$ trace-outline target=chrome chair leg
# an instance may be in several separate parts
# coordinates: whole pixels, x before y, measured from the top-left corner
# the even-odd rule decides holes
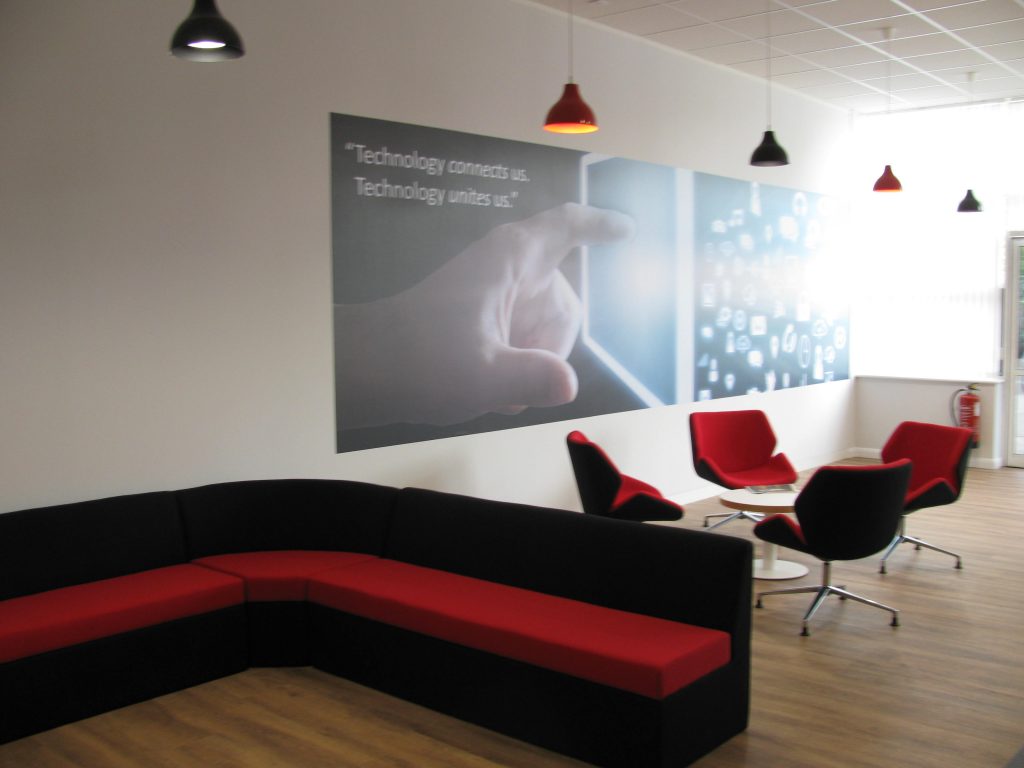
[[[949,550],[938,547],[915,537],[906,534],[906,517],[904,516],[901,520],[899,532],[896,537],[886,550],[881,560],[879,573],[883,574],[887,573],[886,561],[890,556],[898,547],[902,543],[911,543],[915,545],[915,550],[919,550],[925,548],[954,557],[956,560],[955,569],[962,569],[962,558],[959,554]]]
[[[905,536],[904,540],[909,542],[915,544],[915,549],[925,548],[954,557],[956,560],[955,569],[962,569],[962,559],[960,555],[952,551],[938,547],[922,540],[911,536]]]
[[[881,559],[879,573],[883,574],[887,573],[886,561],[890,556],[906,539],[902,532],[902,522],[901,525],[901,532],[893,540],[886,550]]]
[[[860,603],[882,609],[889,612],[892,616],[890,625],[894,627],[899,627],[899,610],[877,601],[869,599],[841,588],[835,587],[830,587],[830,591],[840,596],[841,598],[850,599]]]
[[[834,594],[843,599],[848,599],[885,610],[893,615],[889,626],[899,627],[899,610],[849,591],[842,585],[832,585],[831,580],[831,563],[825,562],[823,566],[823,583],[819,585],[789,588],[757,593],[756,608],[763,608],[762,598],[769,595],[815,593],[815,597],[803,618],[801,636],[809,636],[809,624],[810,620],[824,601],[830,594]]]
[[[703,527],[711,529],[715,528],[737,519],[747,519],[754,522],[758,522],[764,519],[765,515],[761,513],[750,512],[742,509],[741,511],[716,513],[705,515]],[[720,517],[726,518],[709,527],[708,523],[709,519]]]

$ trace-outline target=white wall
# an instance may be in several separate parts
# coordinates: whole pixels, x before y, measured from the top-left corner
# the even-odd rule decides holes
[[[241,478],[299,476],[352,478],[571,507],[578,505],[563,442],[569,428],[582,425],[629,470],[675,494],[694,495],[704,487],[691,471],[684,406],[347,454],[335,455],[332,389],[328,114],[335,111],[595,151],[816,191],[835,192],[845,116],[786,92],[776,93],[774,127],[794,162],[784,169],[752,169],[746,162],[763,129],[764,84],[583,22],[576,27],[577,78],[603,126],[594,137],[551,137],[538,128],[565,77],[565,16],[520,0],[221,0],[222,11],[239,28],[249,52],[242,60],[217,65],[180,62],[166,52],[170,36],[191,5],[187,0],[5,0],[0,7],[0,430],[0,510]],[[841,455],[854,442],[852,384],[840,383],[715,403],[708,407],[764,406],[797,464],[804,466]]]
[[[861,376],[856,379],[856,441],[853,454],[876,458],[890,434],[901,421],[908,420],[945,424],[952,424],[950,401],[955,392],[970,383],[978,383],[981,402],[981,415],[978,447],[971,452],[970,467],[997,468],[1005,464],[1005,438],[1003,434],[1003,383],[999,380],[960,381],[945,379],[917,379],[877,376]]]

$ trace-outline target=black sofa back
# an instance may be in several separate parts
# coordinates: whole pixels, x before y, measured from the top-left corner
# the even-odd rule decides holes
[[[606,606],[733,632],[741,626],[740,636],[749,632],[751,547],[745,540],[668,527],[608,519],[581,514],[411,488],[399,492],[384,557]],[[721,566],[727,564],[735,579],[723,580]],[[689,557],[672,556],[682,542]]]
[[[382,553],[397,488],[344,480],[290,479],[228,482],[179,491],[175,493],[180,507],[189,558],[242,552],[276,550],[344,550],[378,555]]]
[[[0,515],[0,539],[4,553],[0,560],[0,600],[181,563],[187,561],[182,528],[174,494],[167,492],[152,492],[13,512]]]

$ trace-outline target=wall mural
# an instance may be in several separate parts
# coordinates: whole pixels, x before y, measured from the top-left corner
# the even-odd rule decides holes
[[[334,113],[331,117],[334,329],[337,450],[343,452],[811,384],[848,378],[848,311],[832,271],[838,262],[828,236],[837,228],[827,197],[616,157]]]

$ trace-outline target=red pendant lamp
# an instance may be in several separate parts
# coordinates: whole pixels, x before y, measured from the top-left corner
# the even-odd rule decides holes
[[[902,186],[900,181],[894,174],[890,165],[885,165],[883,173],[876,181],[873,187],[873,191],[878,192],[897,192],[902,191]]]
[[[569,76],[561,97],[550,109],[545,120],[544,129],[550,132],[565,134],[579,134],[592,133],[598,130],[596,118],[592,110],[581,97],[578,85],[573,80],[573,0],[569,0],[568,17],[568,44]]]
[[[902,184],[892,171],[891,165],[886,164],[882,175],[874,182],[873,191],[878,192],[902,192]],[[883,28],[887,45],[886,77],[887,91],[887,115],[891,113],[891,51],[892,27]]]

